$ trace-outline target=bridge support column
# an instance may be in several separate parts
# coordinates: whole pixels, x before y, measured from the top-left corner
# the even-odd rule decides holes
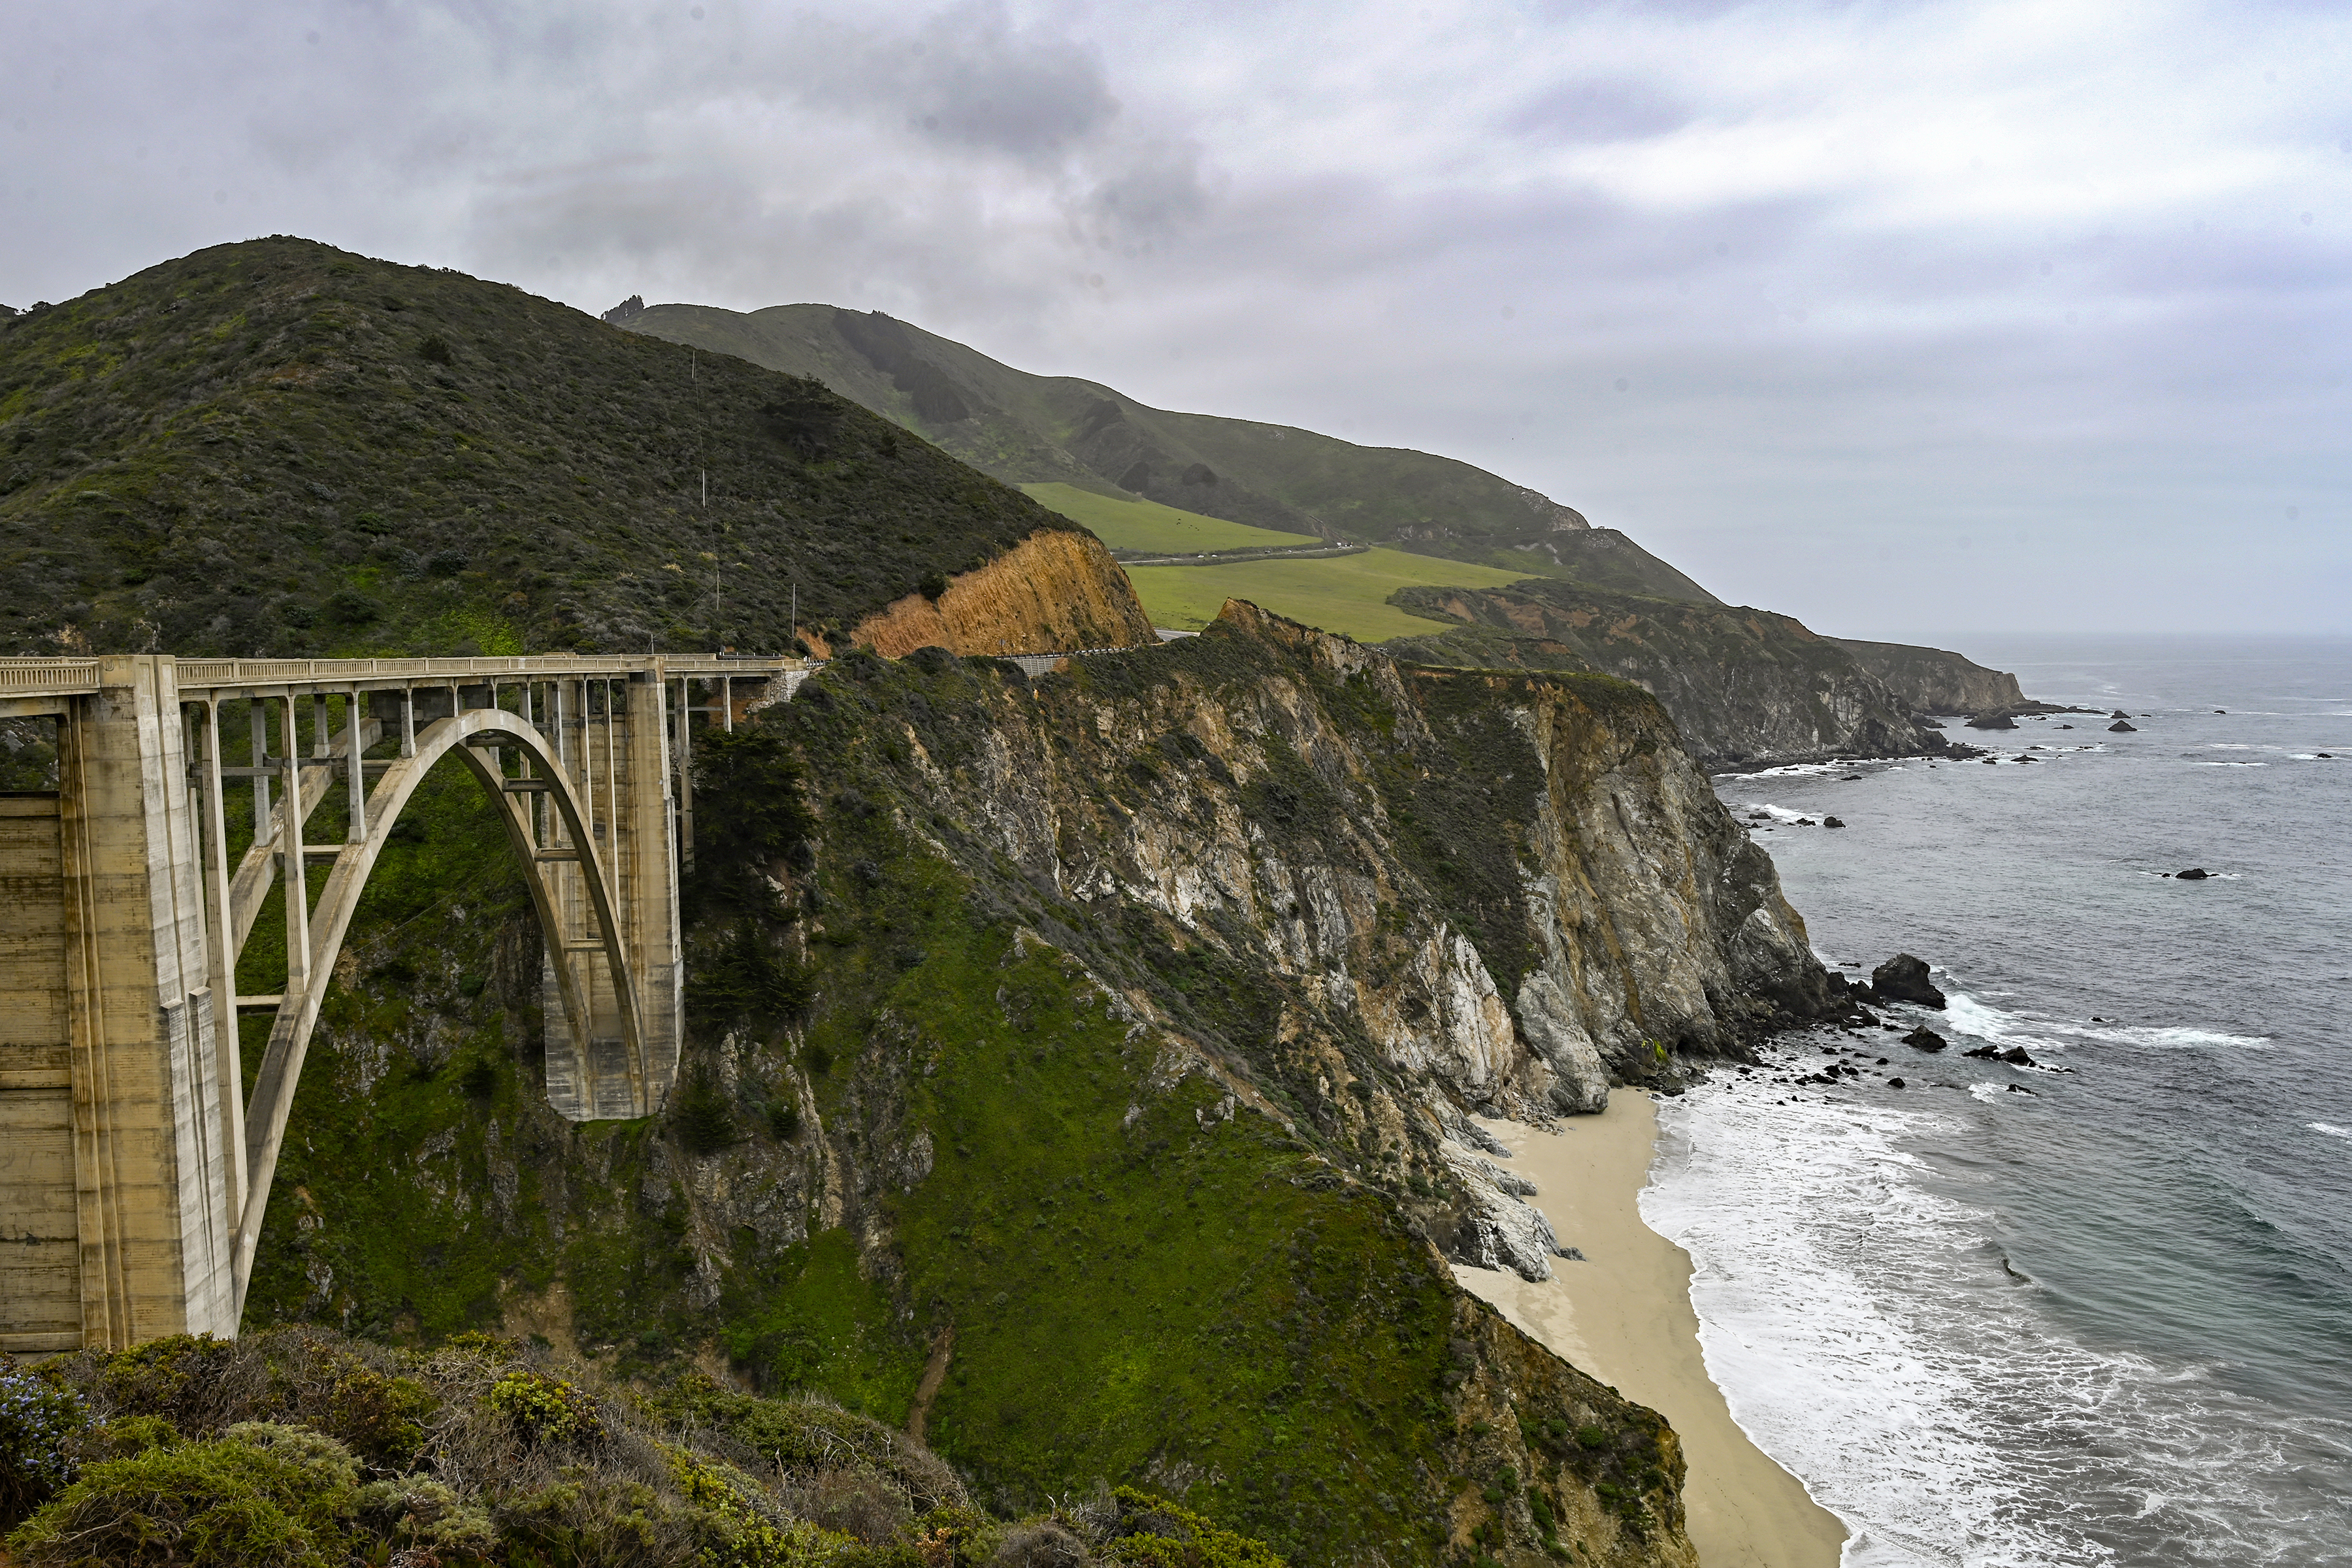
[[[0,970],[0,1225],[17,1246],[0,1247],[0,1349],[24,1351],[122,1344],[179,1331],[234,1333],[226,1142],[198,849],[172,658],[121,656],[100,660],[100,690],[78,700],[60,732],[59,789],[54,801],[19,796],[0,817],[12,860],[7,921],[26,937]]]
[[[659,1111],[676,1079],[683,1021],[682,954],[678,926],[678,873],[666,684],[657,671],[631,673],[625,679],[580,683],[580,745],[564,756],[565,768],[586,805],[600,855],[611,876],[623,946],[634,959],[643,1050],[641,1058],[628,1051],[609,966],[594,948],[600,934],[583,880],[589,866],[556,879],[555,894],[567,952],[549,955],[544,987],[548,1025],[545,1077],[549,1103],[572,1121],[630,1119]],[[589,1019],[583,1041],[565,1018],[553,964],[570,964]],[[561,716],[572,705],[567,700],[554,710]]]

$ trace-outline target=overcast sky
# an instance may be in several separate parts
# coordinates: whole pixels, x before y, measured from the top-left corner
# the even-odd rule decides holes
[[[2352,6],[2161,5],[1325,4],[617,5],[179,3],[13,6],[0,14],[0,302],[61,300],[207,244],[278,232],[503,279],[595,311],[629,294],[747,309],[811,300],[886,310],[1030,370],[1091,376],[1154,405],[1281,422],[1465,458],[1624,529],[1728,599],[1788,610],[1825,632],[1913,638],[1983,629],[2351,631]]]

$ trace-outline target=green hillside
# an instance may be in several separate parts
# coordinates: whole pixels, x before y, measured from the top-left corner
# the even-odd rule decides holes
[[[1257,528],[1373,542],[1500,566],[1493,556],[1584,531],[1586,521],[1571,509],[1465,462],[1417,451],[1364,447],[1295,427],[1150,408],[1105,385],[1076,378],[1033,375],[889,317],[805,303],[740,313],[694,305],[658,305],[626,319],[630,330],[744,357],[775,369],[813,377],[918,431],[966,461],[1013,484],[1058,483],[1110,496],[1131,495]],[[1565,574],[1549,553],[1531,553],[1519,571]]]
[[[1212,622],[1228,598],[1242,598],[1291,619],[1370,643],[1433,632],[1432,620],[1390,604],[1391,595],[1411,587],[1498,588],[1520,581],[1527,574],[1424,557],[1382,548],[1349,555],[1315,559],[1272,559],[1211,566],[1147,566],[1129,568],[1129,575],[1156,626],[1192,630]]]
[[[774,651],[788,644],[795,584],[802,626],[843,626],[939,574],[972,568],[1035,531],[1071,523],[814,382],[614,329],[568,307],[453,272],[379,262],[299,239],[274,238],[202,250],[55,307],[0,321],[0,652],[163,648],[182,655],[583,650],[724,645]]]
[[[1174,553],[1320,545],[1325,542],[1313,536],[1257,529],[1135,498],[1114,498],[1064,483],[1031,483],[1020,488],[1034,500],[1086,526],[1115,550]]]

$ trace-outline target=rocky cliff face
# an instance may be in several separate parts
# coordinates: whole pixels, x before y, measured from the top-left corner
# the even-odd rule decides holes
[[[1916,712],[1931,714],[1964,714],[2009,710],[2027,703],[2014,675],[1981,667],[1957,653],[1928,647],[1840,638],[1830,640],[1847,652],[1863,669],[1885,685]]]
[[[1817,759],[1940,753],[1948,742],[1912,721],[1912,707],[1861,667],[1844,648],[1789,616],[1759,610],[1606,593],[1577,584],[1531,581],[1499,589],[1407,588],[1392,600],[1418,613],[1463,622],[1462,629],[1393,641],[1384,647],[1401,658],[1452,666],[1580,670],[1616,676],[1653,692],[1673,719],[1690,753],[1708,768],[1752,767]]]
[[[1011,654],[1149,646],[1157,638],[1124,571],[1097,539],[1079,531],[1041,531],[981,567],[933,584],[940,592],[909,594],[857,624],[847,642],[867,644],[887,657],[900,657],[922,647],[939,647],[961,654]]]
[[[678,1090],[658,1123],[570,1126],[539,1100],[536,941],[522,898],[490,885],[496,824],[458,816],[466,795],[428,798],[434,832],[400,851],[467,868],[463,915],[421,921],[405,903],[358,931],[310,1057],[261,1252],[250,1316],[310,1318],[394,1338],[496,1321],[630,1369],[689,1358],[763,1389],[809,1388],[926,1436],[989,1501],[1010,1508],[1104,1478],[1141,1483],[1272,1540],[1297,1563],[1574,1560],[1633,1568],[1687,1563],[1674,1432],[1520,1335],[1453,1284],[1447,1257],[1543,1277],[1557,1246],[1469,1110],[1545,1117],[1598,1106],[1612,1081],[1675,1085],[1688,1061],[1836,1005],[1766,859],[1719,805],[1653,699],[1607,678],[1416,669],[1237,605],[1201,638],[1084,660],[1034,683],[994,658],[843,657],[756,723],[701,742],[696,877],[688,890],[689,1044]],[[397,860],[389,874],[441,910],[447,886]]]

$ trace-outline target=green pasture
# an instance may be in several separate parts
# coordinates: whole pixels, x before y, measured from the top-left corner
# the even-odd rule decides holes
[[[1019,487],[1037,502],[1086,526],[1114,549],[1182,553],[1228,550],[1311,546],[1326,542],[1313,536],[1269,531],[1194,513],[1145,500],[1109,497],[1062,483],[1030,483]]]
[[[1213,619],[1228,598],[1244,599],[1286,617],[1367,643],[1430,632],[1445,624],[1413,615],[1385,603],[1390,595],[1407,585],[1497,587],[1525,579],[1526,574],[1376,547],[1359,554],[1323,558],[1260,560],[1223,565],[1132,567],[1128,574],[1156,626],[1195,630]]]

